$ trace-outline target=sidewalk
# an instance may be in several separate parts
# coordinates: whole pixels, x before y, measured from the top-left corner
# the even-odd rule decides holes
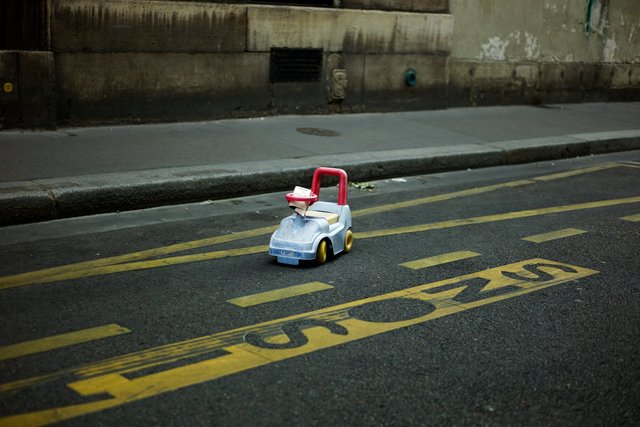
[[[352,181],[563,158],[617,151],[640,149],[640,102],[468,108],[413,112],[315,116],[287,116],[188,123],[59,129],[55,131],[0,131],[0,226],[105,212],[110,212],[292,189],[294,185],[308,182],[314,169],[320,165],[344,168]]]

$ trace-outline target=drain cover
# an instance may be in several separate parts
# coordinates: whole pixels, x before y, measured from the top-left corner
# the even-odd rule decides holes
[[[299,132],[304,134],[311,135],[329,137],[336,137],[341,135],[341,133],[333,130],[328,129],[314,128],[310,128],[303,127],[295,129]]]

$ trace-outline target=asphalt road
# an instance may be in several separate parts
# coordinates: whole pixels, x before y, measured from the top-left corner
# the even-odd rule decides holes
[[[263,251],[274,225],[289,212],[282,193],[239,199],[0,228],[0,426],[37,425],[62,421],[66,425],[240,425],[638,425],[640,418],[640,256],[640,151],[579,159],[468,171],[366,183],[349,189],[355,236],[353,250],[320,266],[287,267],[277,264]],[[321,195],[331,199],[336,190],[326,188]]]

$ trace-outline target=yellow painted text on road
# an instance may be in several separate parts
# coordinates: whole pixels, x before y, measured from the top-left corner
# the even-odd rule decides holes
[[[571,228],[566,229],[558,230],[526,237],[521,239],[523,240],[535,243],[541,243],[554,240],[570,237],[582,234],[587,233],[587,231]]]
[[[470,258],[479,256],[482,254],[470,251],[458,251],[421,259],[400,264],[401,266],[416,270],[430,267],[453,262]]]
[[[6,360],[69,346],[123,334],[131,332],[129,330],[116,324],[110,324],[108,325],[76,331],[43,338],[6,346],[0,348],[0,361]]]
[[[302,295],[304,295],[333,288],[333,286],[320,282],[311,282],[307,283],[255,294],[234,298],[227,301],[228,302],[243,308],[280,300]]]
[[[67,385],[80,395],[94,398],[107,393],[110,397],[105,399],[0,418],[0,426],[44,425],[92,413],[227,376],[298,356],[414,325],[488,304],[519,296],[592,275],[598,271],[538,258],[524,261],[356,301],[220,333],[173,345],[174,357],[179,349],[187,356],[210,354],[211,359],[138,377],[129,378],[123,374],[135,371],[122,368],[132,356],[125,356],[107,361],[113,367],[111,371],[102,370],[100,375],[82,377],[79,370],[74,373],[80,377]],[[145,351],[133,355],[133,359],[143,356]],[[153,348],[149,353],[158,352]]]

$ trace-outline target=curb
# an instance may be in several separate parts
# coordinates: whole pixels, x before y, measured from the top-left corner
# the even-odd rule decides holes
[[[486,143],[347,154],[192,167],[158,169],[154,170],[0,183],[0,226],[27,223],[94,214],[148,208],[166,205],[245,196],[263,193],[289,190],[296,183],[309,181],[316,166],[328,166],[346,169],[352,182],[457,170],[533,162],[640,149],[640,130],[627,130]]]

